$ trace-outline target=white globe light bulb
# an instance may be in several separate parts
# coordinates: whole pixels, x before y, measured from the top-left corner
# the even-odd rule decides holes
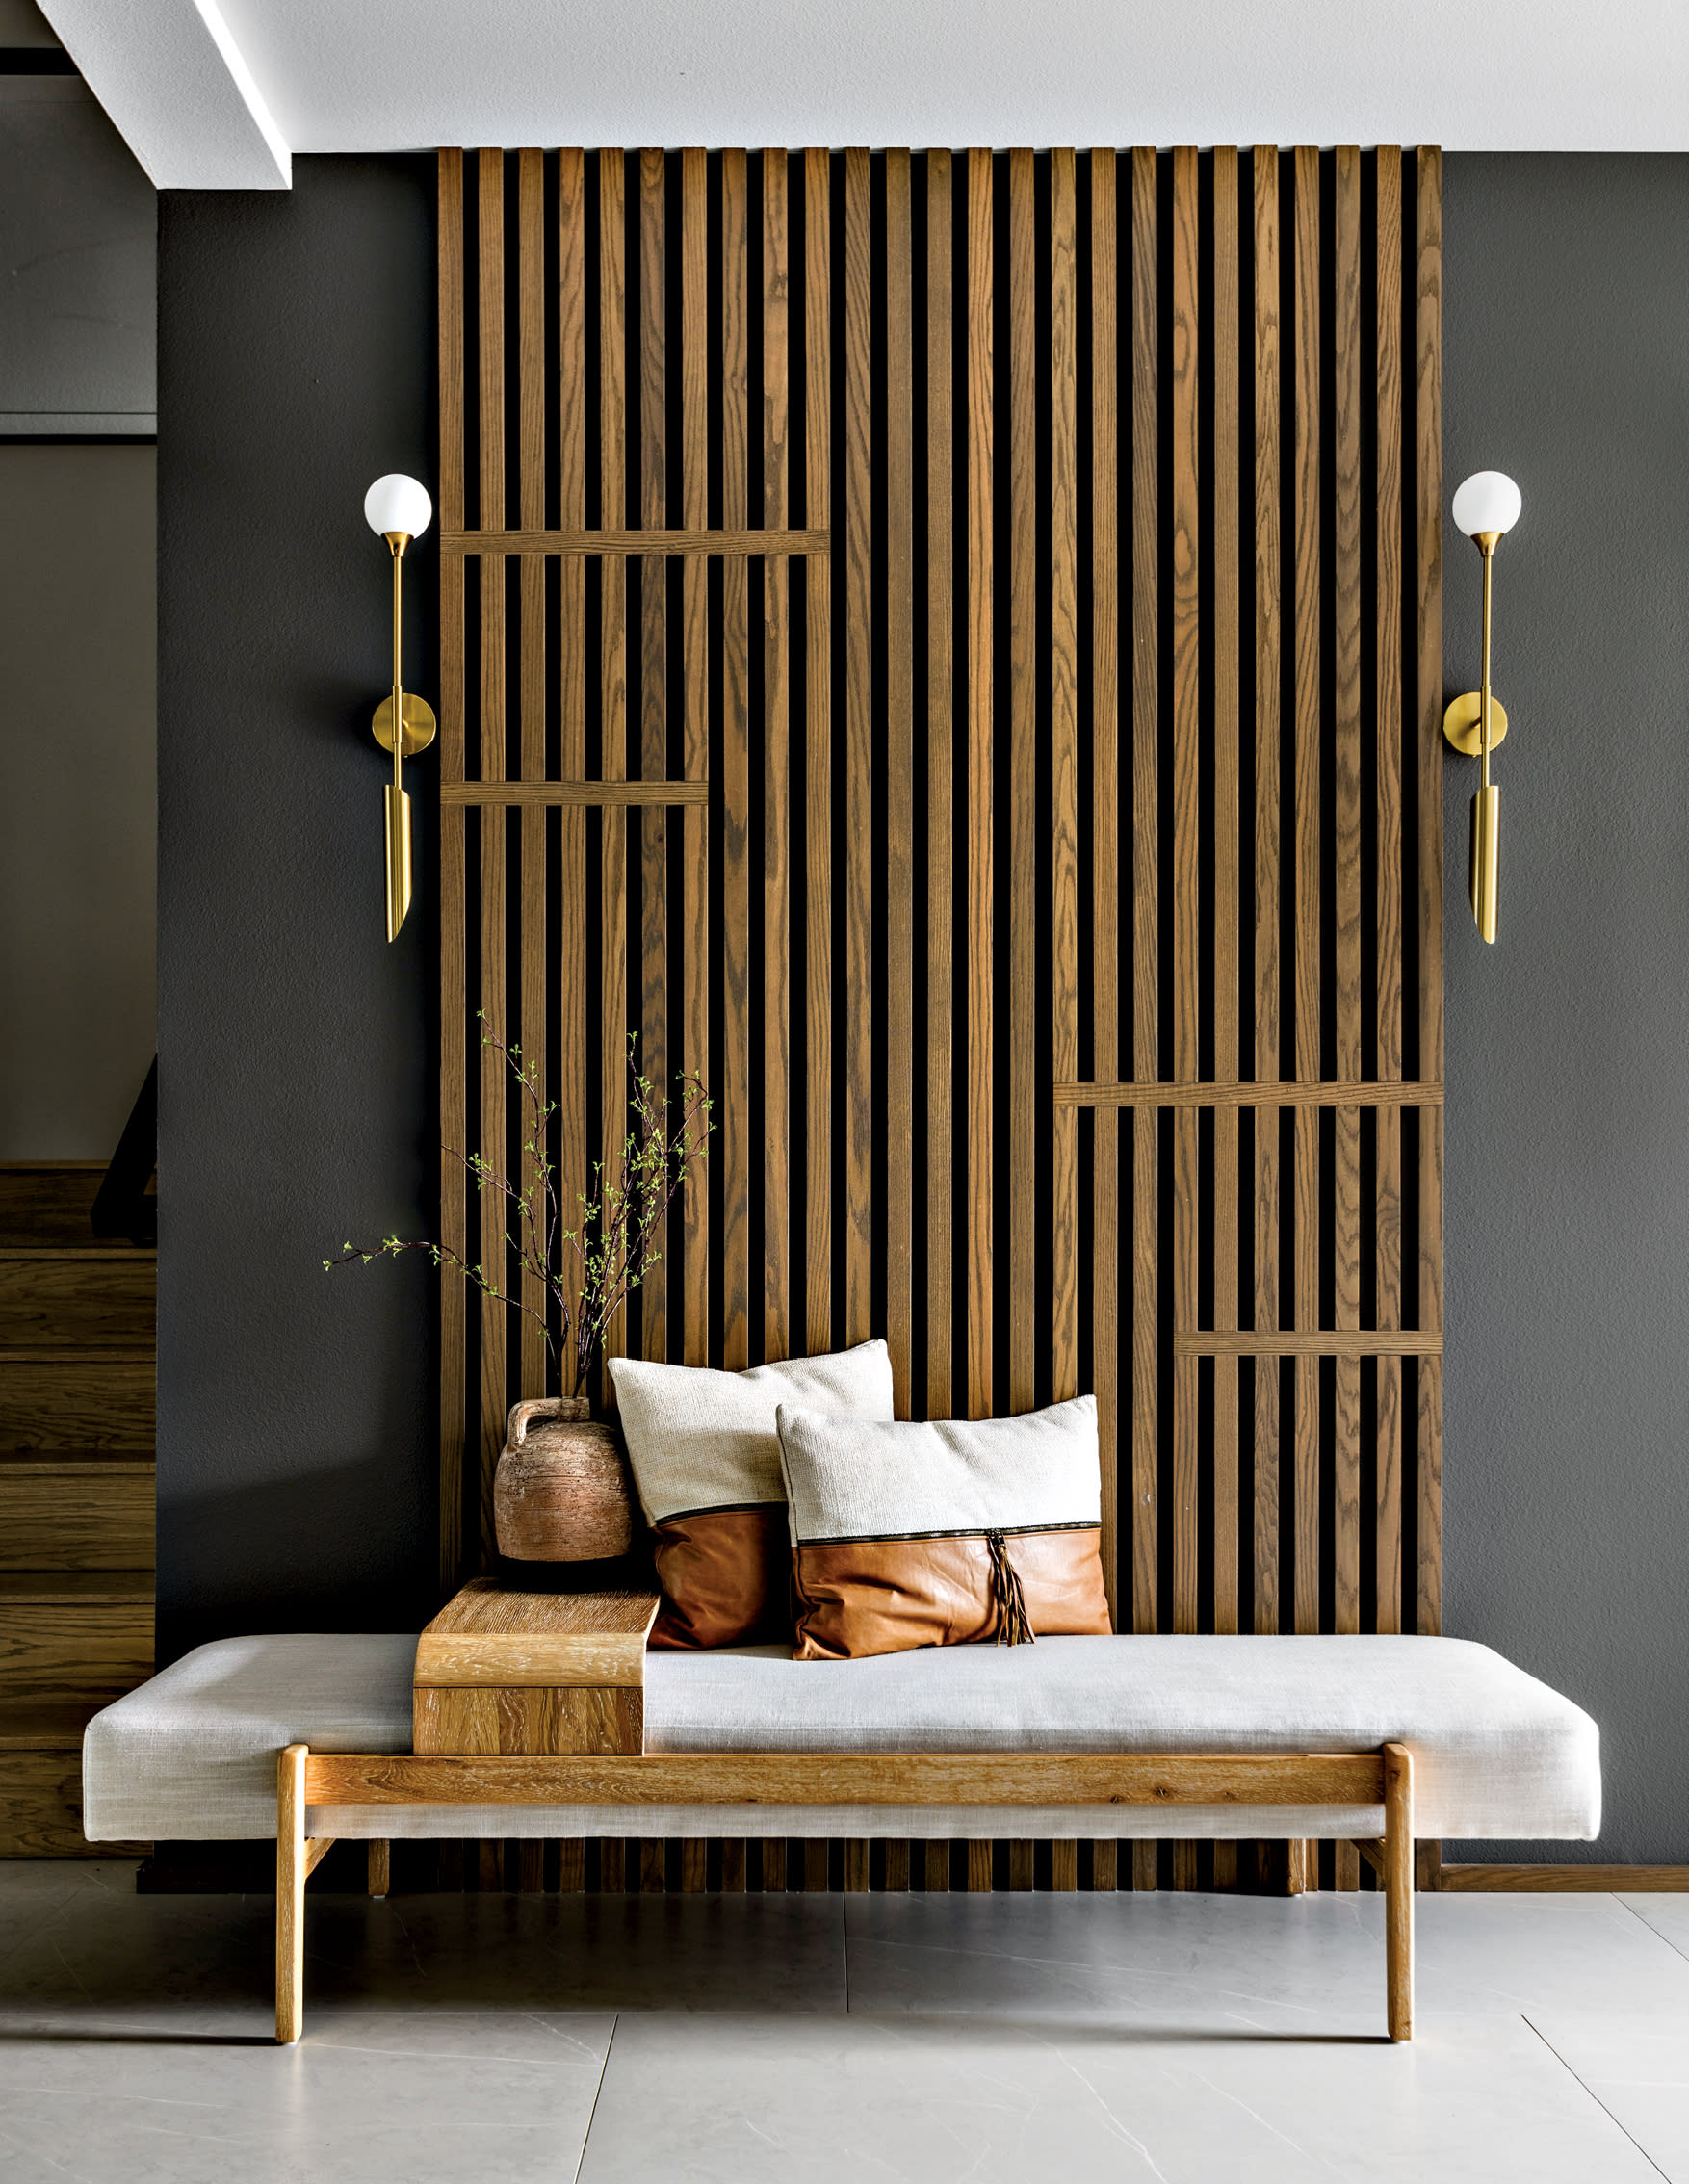
[[[1451,514],[1455,528],[1470,538],[1488,533],[1506,533],[1518,522],[1521,509],[1521,494],[1514,480],[1497,471],[1488,470],[1473,474],[1464,481],[1453,496]]]
[[[413,539],[426,531],[432,515],[432,504],[429,492],[418,481],[403,474],[387,474],[377,479],[367,491],[363,509],[370,528],[380,536],[399,532]]]

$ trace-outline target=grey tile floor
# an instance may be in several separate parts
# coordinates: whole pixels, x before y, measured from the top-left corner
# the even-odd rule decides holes
[[[1454,1896],[1419,1899],[1418,2039],[1405,2048],[1382,2041],[1382,1906],[1371,1896],[531,1898],[313,1896],[308,1909],[306,2039],[291,2051],[272,2043],[272,1903],[260,1897],[136,1897],[129,1864],[0,1864],[0,2173],[8,2184],[1066,2184],[1359,2178],[1385,2184],[1689,2180],[1689,1897]]]

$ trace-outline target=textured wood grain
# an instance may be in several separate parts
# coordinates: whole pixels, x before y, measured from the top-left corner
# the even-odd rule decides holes
[[[84,1835],[81,1773],[80,1726],[70,1748],[6,1749],[0,1760],[0,1859],[112,1858],[143,1847],[89,1842]]]
[[[832,1342],[832,1120],[833,1078],[831,919],[833,893],[831,829],[833,782],[830,676],[822,671],[806,674],[805,726],[806,1005],[805,1342],[812,1352],[823,1352]],[[826,524],[830,514],[832,342],[830,281],[831,250],[830,157],[814,147],[804,153],[805,517],[810,524]],[[831,559],[804,569],[804,599],[810,659],[819,662],[832,659]]]
[[[1416,282],[1416,583],[1418,624],[1416,732],[1418,824],[1419,1054],[1421,1071],[1441,1077],[1443,1069],[1442,748],[1440,722],[1442,700],[1442,153],[1422,148],[1418,154]],[[1435,1364],[1418,1368],[1416,1627],[1422,1634],[1440,1631],[1442,1619],[1442,1377]],[[1420,1120],[1417,1309],[1421,1328],[1442,1330],[1442,1117],[1431,1113]]]
[[[599,501],[602,514],[615,522],[626,516],[628,496],[627,279],[627,160],[621,149],[597,154],[599,211]],[[600,823],[599,981],[601,1145],[607,1154],[625,1141],[631,1029],[628,966],[629,831],[624,809],[607,806]],[[627,569],[607,564],[600,571],[600,770],[608,781],[622,783],[629,767],[628,691],[629,578]],[[625,1305],[617,1311],[607,1332],[606,1356],[624,1355],[628,1349],[628,1314]],[[613,1386],[606,1372],[600,1381],[600,1400],[611,1400]]]
[[[1110,1081],[1120,1066],[1120,618],[1119,164],[1114,151],[1098,149],[1090,155],[1091,297],[1091,730],[1092,951],[1091,1033],[1093,1077]],[[1102,1478],[1102,1560],[1111,1621],[1121,1628],[1119,1575],[1120,1248],[1120,1126],[1114,1116],[1097,1116],[1092,1127],[1093,1189],[1092,1344]]]
[[[789,563],[777,555],[767,559],[763,573],[763,826],[762,830],[763,994],[763,1248],[762,1355],[771,1361],[792,1355],[794,1319],[792,1257],[792,641]],[[786,150],[767,150],[761,157],[762,240],[763,521],[770,529],[784,529],[790,510],[790,253],[789,158]]]
[[[1354,146],[1338,146],[1334,156],[1332,379],[1333,383],[1333,644],[1334,648],[1333,795],[1335,829],[1333,840],[1335,1030],[1334,1075],[1342,1083],[1362,1076],[1361,858],[1362,326],[1361,289],[1361,155]],[[1361,1608],[1361,1369],[1359,1360],[1339,1356],[1334,1367],[1333,1534],[1333,1627],[1340,1633],[1359,1631]],[[1344,1105],[1334,1116],[1332,1248],[1335,1325],[1344,1332],[1360,1326],[1362,1225],[1360,1113]],[[1335,1858],[1338,1886],[1357,1885],[1356,1859],[1350,1846],[1338,1845]]]
[[[1344,1331],[1312,1330],[1248,1332],[1176,1331],[1175,1354],[1188,1355],[1359,1358],[1368,1356],[1441,1356],[1442,1337],[1415,1331],[1364,1330]]]
[[[586,221],[585,158],[579,150],[565,148],[558,154],[559,219],[558,272],[558,486],[562,522],[585,522],[586,484]],[[587,1186],[587,963],[585,949],[563,945],[550,963],[557,1041],[555,1094],[559,1109],[556,1185],[564,1209],[579,1209]],[[559,772],[577,779],[586,772],[586,595],[585,563],[576,561],[560,566],[558,678]],[[558,893],[561,934],[584,933],[587,930],[586,815],[584,809],[563,808],[559,828]],[[544,905],[536,891],[532,922],[526,902],[523,914],[524,1022],[540,1031],[538,1058],[544,1067],[545,959],[541,953]],[[531,719],[525,688],[522,731],[523,771],[529,777],[544,772],[546,708],[543,683]],[[525,889],[531,837],[536,846],[543,840],[544,815],[525,810],[522,815]],[[524,581],[533,569],[536,607],[543,602],[543,568],[525,559]],[[566,1284],[572,1313],[580,1291],[573,1273]],[[541,1391],[528,1376],[525,1347],[523,1395]],[[535,1059],[533,1031],[525,1034],[525,1062]],[[542,506],[543,481],[534,481],[533,503]]]
[[[682,519],[689,526],[702,528],[708,521],[710,426],[708,165],[704,149],[692,145],[680,153],[680,387]],[[710,1026],[713,943],[710,928],[711,829],[705,812],[690,806],[682,811],[680,1071],[704,1080],[710,1072]],[[689,557],[682,562],[682,774],[699,779],[709,775],[710,695],[707,571],[703,560]],[[679,1221],[682,1232],[682,1363],[699,1366],[711,1361],[709,1233],[711,1194],[701,1180],[690,1180],[680,1194]]]
[[[873,1324],[873,917],[874,888],[871,802],[874,764],[872,614],[873,552],[872,297],[871,174],[868,150],[854,147],[844,153],[844,424],[845,605],[845,742],[844,761],[845,869],[844,876],[844,964],[848,995],[844,1060],[844,1195],[840,1210],[844,1230],[844,1340],[855,1344],[878,1332]]]
[[[0,1250],[0,1347],[147,1347],[155,1340],[156,1255],[149,1251],[91,1248],[58,1252],[45,1248]]]
[[[478,159],[478,494],[481,523],[502,525],[506,512],[504,154],[483,148]],[[507,820],[503,810],[483,811],[479,821],[480,892],[479,1013],[485,1033],[520,1041],[509,1022],[507,985]],[[478,770],[483,780],[503,779],[508,774],[507,695],[507,569],[500,561],[481,571]],[[504,1436],[504,1415],[511,1396],[508,1374],[507,1310],[483,1294],[480,1313],[481,1393],[476,1495],[478,1546],[483,1558],[496,1551],[491,1481]],[[506,1061],[484,1042],[480,1054],[479,1121],[475,1149],[494,1173],[509,1173]],[[502,1289],[507,1283],[506,1202],[498,1191],[479,1190],[480,1263]]]
[[[993,311],[993,169],[990,152],[976,148],[969,151],[967,170],[967,452],[968,507],[967,928],[967,1413],[972,1417],[991,1416],[994,1401],[995,1022],[993,957],[996,942],[995,897],[994,696],[995,471]]]
[[[1103,1108],[1119,1107],[1213,1108],[1220,1111],[1251,1107],[1304,1107],[1312,1109],[1356,1106],[1387,1110],[1407,1107],[1442,1107],[1445,1088],[1411,1080],[1387,1083],[1339,1083],[1334,1080],[1231,1082],[1198,1079],[1187,1082],[1153,1079],[1142,1081],[1056,1084],[1053,1097],[1056,1105]]]
[[[722,990],[722,1069],[716,1116],[719,1133],[712,1152],[720,1169],[719,1227],[714,1239],[720,1269],[719,1362],[729,1369],[741,1370],[751,1363],[751,1170],[757,1155],[751,1140],[751,750],[749,687],[749,570],[743,559],[722,563],[720,621],[720,739],[722,899],[719,939]],[[720,159],[720,421],[721,509],[723,522],[740,529],[749,520],[749,203],[745,153],[728,149]],[[709,1249],[709,1228],[700,1224],[699,1249]],[[696,771],[709,771],[707,749]]]
[[[1380,1754],[954,1754],[687,1753],[611,1757],[548,1755],[451,1758],[410,1755],[341,1755],[311,1752],[305,1766],[309,1804],[550,1804],[659,1805],[667,1803],[1104,1805],[1159,1807],[1179,1804],[1375,1805],[1384,1799],[1384,1763]]]
[[[1305,1081],[1321,1078],[1321,597],[1319,178],[1317,152],[1299,146],[1294,155],[1293,270],[1295,306],[1293,424],[1294,592],[1295,1043],[1297,1076]],[[1304,1358],[1294,1367],[1294,1627],[1299,1631],[1317,1631],[1319,1621],[1319,1436],[1317,1370]],[[1295,1325],[1305,1331],[1317,1325],[1320,1272],[1317,1129],[1312,1110],[1298,1109],[1294,1124]]]
[[[555,558],[658,559],[671,557],[728,559],[767,555],[826,556],[832,545],[827,529],[691,525],[668,527],[660,523],[637,528],[614,526],[552,529],[523,527],[498,531],[443,533],[439,543],[442,558],[537,554]],[[601,160],[619,155],[600,154]]]
[[[103,1703],[144,1680],[152,1672],[154,1620],[151,1571],[129,1574],[65,1571],[34,1575],[0,1571],[0,1700],[83,1700]]]
[[[499,1576],[473,1579],[430,1621],[417,1641],[414,1680],[420,1683],[642,1684],[644,1676],[645,1643],[661,1601],[654,1589],[575,1590],[512,1583]]]
[[[465,814],[442,807],[440,829],[440,1239],[460,1258],[467,1252],[465,1179],[452,1150],[467,1144]],[[439,154],[437,218],[439,494],[441,527],[463,522],[465,486],[464,168],[462,152],[452,148]],[[440,1355],[438,1557],[442,1587],[455,1587],[462,1567],[465,1541],[464,1486],[468,1389],[466,1287],[459,1282],[440,1284]],[[465,770],[465,570],[460,560],[442,562],[439,578],[440,679],[437,745],[441,784],[462,780]]]
[[[107,1348],[78,1353],[55,1345],[39,1348],[17,1347],[0,1351],[0,1448],[40,1451],[103,1449],[151,1452],[155,1437],[155,1366],[152,1348]]]
[[[1171,315],[1172,367],[1167,398],[1171,425],[1173,803],[1172,894],[1168,907],[1173,926],[1173,1074],[1187,1081],[1199,1073],[1200,749],[1201,517],[1199,507],[1198,160],[1193,148],[1173,153],[1168,304]],[[1196,1630],[1199,1601],[1198,1537],[1199,1451],[1198,1369],[1193,1358],[1176,1356],[1173,1389],[1172,1628],[1182,1633]],[[1174,1214],[1171,1298],[1175,1326],[1193,1329],[1198,1320],[1198,1119],[1194,1107],[1181,1106],[1174,1115]],[[1179,1884],[1192,1885],[1187,1845],[1175,1864]]]
[[[1376,1037],[1377,1070],[1383,1079],[1400,1079],[1403,1053],[1403,848],[1401,586],[1402,581],[1402,382],[1401,362],[1402,168],[1399,147],[1380,147],[1376,155],[1376,326],[1375,549]],[[1403,1452],[1402,1370],[1394,1361],[1380,1360],[1376,1369],[1375,1628],[1393,1633],[1402,1628],[1402,1510]],[[1376,1125],[1375,1270],[1378,1325],[1389,1329],[1402,1324],[1402,1135],[1399,1116],[1381,1112]]]
[[[966,1112],[961,1115],[963,1148],[957,1148],[955,1088],[955,785],[953,346],[955,172],[949,152],[934,150],[925,155],[926,321],[926,1336],[923,1415],[932,1417],[955,1414],[953,1165],[958,1150],[966,1148]],[[927,1887],[935,1886],[936,1857],[928,1845]]]
[[[447,1755],[516,1754],[639,1754],[644,1748],[644,1693],[639,1684],[543,1684],[533,1682],[495,1685],[484,1682],[417,1684],[413,1691],[412,1743],[417,1754]]]
[[[1213,473],[1211,488],[1213,796],[1213,1073],[1222,1081],[1235,1078],[1239,1054],[1240,722],[1239,679],[1241,546],[1238,497],[1240,429],[1238,377],[1239,164],[1234,148],[1217,147],[1212,156],[1212,232]],[[1230,1360],[1217,1360],[1213,1368],[1212,1620],[1216,1632],[1235,1632],[1238,1625],[1238,1370]],[[1219,1329],[1239,1325],[1238,1267],[1239,1196],[1238,1123],[1234,1111],[1219,1106],[1214,1117],[1212,1320]],[[1215,1851],[1217,1868],[1234,1855],[1224,1845]]]
[[[543,157],[536,149],[517,153],[518,442],[520,518],[525,527],[544,524],[547,450],[545,381],[546,254]],[[546,817],[542,807],[525,807],[520,819],[519,976],[518,1011],[513,1033],[526,1065],[539,1067],[541,1084],[547,1084]],[[578,398],[583,347],[584,254],[579,233],[583,189],[580,154],[559,153],[559,342],[564,398],[560,405],[559,454],[567,474],[571,396]],[[546,772],[547,660],[544,559],[530,554],[519,562],[519,771],[527,779]],[[536,1397],[545,1391],[544,1287],[538,1270],[525,1267],[520,1274],[519,1393]],[[572,1171],[579,1169],[585,1111],[563,1132],[564,1163]],[[526,1131],[521,1155],[522,1188],[538,1187],[536,1151],[528,1151]],[[559,673],[568,683],[574,679],[571,662],[559,658]],[[481,572],[498,582],[497,567]]]
[[[890,150],[884,164],[885,363],[886,382],[883,438],[885,485],[886,701],[884,742],[886,979],[884,1080],[885,1188],[883,1205],[884,1330],[891,1355],[897,1417],[911,1417],[914,1385],[915,1075],[915,859],[914,513],[913,199],[910,156],[904,150]]]
[[[665,160],[661,150],[645,149],[639,155],[637,309],[639,372],[638,506],[644,527],[663,526],[667,510],[667,248]],[[639,996],[637,1067],[654,1086],[670,1082],[667,819],[662,809],[641,810],[638,831],[640,896]],[[646,780],[661,780],[670,774],[667,696],[668,638],[667,565],[643,566],[640,595],[640,772]],[[663,1216],[653,1226],[653,1263],[641,1284],[639,1302],[641,1347],[645,1358],[663,1361],[669,1357],[670,1217]]]
[[[1008,154],[1008,698],[1009,708],[1008,815],[1009,1016],[1008,1028],[1008,1407],[1011,1414],[1030,1410],[1036,1402],[1040,1345],[1036,1296],[1037,1246],[1038,1090],[1041,1076],[1037,1027],[1040,989],[1052,968],[1038,940],[1039,816],[1037,806],[1039,663],[1036,549],[1039,486],[1036,458],[1037,303],[1034,162],[1029,149]]]
[[[686,806],[704,807],[711,801],[709,781],[657,779],[605,779],[601,780],[560,779],[444,784],[441,791],[442,805],[510,807],[554,806],[576,810],[602,808],[611,810],[640,807],[659,812],[665,808]]]
[[[117,1454],[55,1458],[0,1456],[0,1569],[20,1571],[87,1570],[139,1571],[151,1568],[154,1563],[156,1470],[150,1456]]]
[[[1157,173],[1155,152],[1139,148],[1132,153],[1131,325],[1132,507],[1132,715],[1133,1069],[1139,1081],[1159,1078],[1158,942],[1158,374]],[[1156,1628],[1158,1571],[1158,1116],[1147,1113],[1133,1117],[1132,1393],[1132,1628],[1144,1632]]]
[[[288,2045],[298,2041],[303,2025],[304,1892],[308,1870],[304,1836],[307,1754],[304,1745],[290,1745],[277,1755],[277,1779],[275,1963],[274,1966],[276,2042]]]
[[[1281,919],[1282,851],[1282,589],[1280,237],[1279,155],[1275,147],[1257,147],[1253,161],[1254,294],[1253,357],[1255,528],[1253,562],[1253,617],[1255,668],[1254,952],[1254,1064],[1258,1078],[1278,1076],[1283,1067]],[[1256,1631],[1269,1634],[1280,1628],[1280,1384],[1278,1371],[1256,1366],[1253,1427],[1253,1581]],[[1253,1320],[1258,1331],[1279,1327],[1280,1177],[1279,1115],[1271,1110],[1258,1114],[1254,1127]]]
[[[1051,421],[1048,501],[1050,515],[1050,637],[1049,655],[1052,809],[1050,825],[1052,1073],[1058,1081],[1078,1074],[1079,1026],[1078,855],[1078,545],[1077,378],[1078,356],[1076,175],[1073,152],[1057,148],[1050,157],[1050,388]],[[1050,1393],[1058,1402],[1079,1392],[1078,1120],[1059,1109],[1047,1123],[1052,1146],[1049,1186],[1051,1250]]]

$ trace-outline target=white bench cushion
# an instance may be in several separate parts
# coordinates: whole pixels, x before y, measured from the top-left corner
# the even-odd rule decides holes
[[[833,1663],[794,1662],[783,1648],[648,1654],[645,1730],[650,1751],[1354,1751],[1399,1738],[1416,1754],[1416,1832],[1423,1837],[1589,1840],[1599,1829],[1600,1779],[1597,1725],[1574,1705],[1486,1647],[1439,1637],[1051,1637],[1026,1648],[961,1647]],[[227,1639],[198,1649],[92,1719],[84,1745],[85,1829],[91,1840],[255,1838],[274,1833],[274,1754],[295,1740],[324,1751],[408,1752],[414,1635],[288,1635]],[[1137,1812],[1122,1807],[759,1807],[335,1808],[311,1829],[348,1836],[703,1834],[931,1836],[1375,1835],[1383,1832],[1380,1807],[1199,1807]]]

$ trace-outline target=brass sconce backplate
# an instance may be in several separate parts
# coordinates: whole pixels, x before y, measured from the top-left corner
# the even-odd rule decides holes
[[[1480,748],[1481,695],[1477,692],[1467,692],[1453,700],[1444,713],[1443,731],[1449,745],[1467,756],[1479,756]],[[1492,751],[1505,739],[1508,731],[1508,718],[1504,708],[1493,693],[1491,701],[1491,745]],[[407,710],[411,701],[406,698]]]
[[[427,748],[435,739],[437,723],[433,710],[425,699],[407,692],[403,697],[403,758],[412,758]],[[391,753],[394,747],[393,714],[395,708],[390,694],[377,708],[374,715],[373,732],[380,746]]]

